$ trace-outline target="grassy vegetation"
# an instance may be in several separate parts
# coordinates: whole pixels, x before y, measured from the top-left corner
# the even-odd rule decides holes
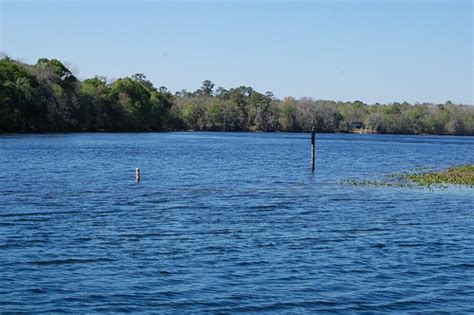
[[[416,169],[411,172],[399,174],[390,174],[379,180],[355,179],[350,179],[343,182],[345,184],[360,186],[387,187],[403,187],[407,188],[422,187],[446,187],[449,185],[460,185],[474,187],[474,164],[470,164],[451,167],[447,169],[436,171],[428,168],[420,169]]]
[[[464,165],[452,167],[445,170],[434,172],[415,174],[408,175],[408,179],[412,181],[425,186],[434,185],[444,185],[448,184],[463,185],[467,185],[474,186],[474,164],[472,165]]]

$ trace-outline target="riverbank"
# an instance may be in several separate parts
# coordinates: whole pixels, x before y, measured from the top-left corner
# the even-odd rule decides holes
[[[160,133],[183,132],[190,132],[188,133],[199,132],[223,133],[227,132],[246,133],[292,133],[296,134],[305,133],[310,133],[310,131],[298,131],[276,130],[268,130],[264,131],[260,130],[204,130],[170,129],[168,130],[67,130],[45,131],[16,131],[0,132],[0,135],[25,134],[25,135],[32,134],[86,134],[88,133],[93,134],[103,134],[110,133],[114,134],[127,133]],[[352,131],[336,131],[332,132],[324,131],[317,131],[317,134],[347,134],[370,135],[381,135],[402,136],[406,135],[411,136],[438,136],[473,137],[474,135],[470,134],[437,133],[429,134],[431,133],[416,133],[412,134],[408,133],[387,133],[371,131],[363,132],[359,130]]]
[[[202,131],[280,131],[297,132],[308,131],[315,126],[317,132],[325,132],[401,134],[437,134],[474,135],[474,106],[455,104],[449,101],[440,104],[397,102],[382,104],[368,104],[358,100],[348,101],[325,100],[306,97],[298,98],[290,97],[278,98],[271,92],[260,92],[249,86],[214,88],[215,84],[209,80],[202,81],[202,87],[193,92],[184,90],[172,92],[163,86],[157,87],[141,73],[113,80],[98,76],[80,81],[60,60],[41,58],[34,64],[28,64],[5,57],[0,62],[0,132],[44,132],[135,131],[197,130]]]

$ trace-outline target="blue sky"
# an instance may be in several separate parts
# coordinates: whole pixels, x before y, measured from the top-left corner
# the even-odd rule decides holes
[[[100,74],[112,79],[143,72],[157,86],[163,85],[174,91],[184,88],[192,91],[198,88],[203,80],[210,79],[218,86],[230,87],[249,85],[262,92],[271,91],[278,97],[292,96],[349,101],[360,100],[370,103],[402,101],[417,102],[452,102],[474,104],[473,93],[473,1],[219,1],[63,1],[23,1],[1,0],[1,27],[0,50],[15,58],[34,63],[40,57],[56,58],[66,62],[81,79]]]

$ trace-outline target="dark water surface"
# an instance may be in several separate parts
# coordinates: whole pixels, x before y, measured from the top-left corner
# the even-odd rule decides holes
[[[316,312],[320,311],[365,312],[446,311],[456,313],[474,313],[474,190],[466,188],[423,189],[363,187],[341,185],[339,181],[350,178],[380,178],[384,174],[428,166],[439,168],[474,161],[474,137],[391,136],[387,135],[317,135],[317,176],[310,176],[309,134],[255,133],[138,133],[131,134],[0,135],[0,311],[57,312],[154,311],[177,312]],[[134,183],[135,166],[142,169],[142,183]]]

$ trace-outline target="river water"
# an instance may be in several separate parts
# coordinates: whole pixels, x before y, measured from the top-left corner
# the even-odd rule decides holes
[[[474,188],[431,189],[353,186],[341,184],[343,180],[355,178],[376,179],[386,174],[422,167],[440,168],[474,161],[474,137],[318,134],[316,148],[316,176],[310,173],[310,138],[308,134],[261,133],[121,133],[103,134],[0,135],[0,312],[149,312],[269,312],[309,313],[331,311],[350,312],[423,312],[446,311],[456,313],[474,313]],[[137,184],[134,177],[135,167],[141,168],[142,180]]]

